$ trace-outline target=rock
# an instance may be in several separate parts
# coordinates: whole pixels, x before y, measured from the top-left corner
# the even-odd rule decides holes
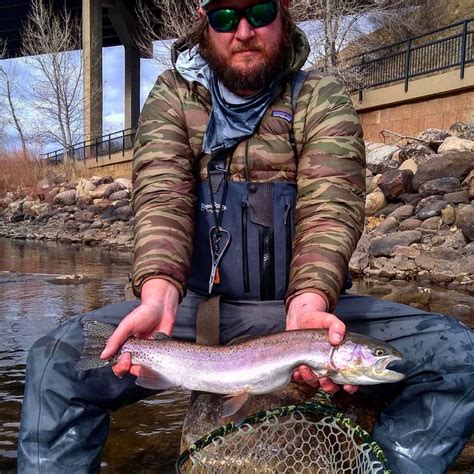
[[[452,177],[444,177],[442,178],[434,179],[423,183],[419,188],[419,193],[424,197],[435,194],[444,194],[457,191],[460,189],[461,185],[459,179]]]
[[[433,230],[437,230],[441,227],[442,223],[442,219],[440,217],[436,216],[435,217],[431,217],[427,219],[421,224],[420,228],[423,229]]]
[[[474,256],[474,242],[472,242],[468,244],[462,249],[463,254],[467,256]]]
[[[377,236],[387,234],[392,232],[396,230],[398,226],[398,221],[392,217],[387,217],[375,230],[373,234],[375,236]]]
[[[96,186],[90,181],[86,179],[80,179],[76,187],[76,198],[79,199],[90,200],[91,198],[91,192],[95,190]]]
[[[438,200],[424,207],[415,214],[418,219],[425,220],[440,215],[442,210],[447,206],[447,202],[442,200]]]
[[[466,123],[461,122],[457,122],[452,125],[448,131],[452,136],[473,141],[474,141],[474,125]]]
[[[379,174],[383,174],[391,170],[398,170],[400,163],[397,161],[390,158],[386,158],[381,161],[377,167],[377,171]]]
[[[434,151],[428,146],[418,142],[409,143],[401,148],[399,153],[400,159],[404,162],[410,159],[415,163],[422,162],[426,157],[434,154]]]
[[[9,222],[12,223],[16,223],[24,221],[27,215],[25,213],[21,212],[16,212],[10,217]]]
[[[366,196],[365,211],[366,216],[372,216],[378,211],[385,207],[387,203],[384,194],[378,189]]]
[[[415,175],[418,169],[418,166],[414,160],[412,159],[408,159],[402,163],[398,169],[401,170],[408,170],[412,172]]]
[[[469,203],[469,192],[465,190],[460,191],[448,193],[447,193],[443,196],[443,200],[453,204],[465,203]]]
[[[42,203],[38,203],[32,206],[30,210],[31,213],[36,216],[42,216],[46,214],[47,213],[51,212],[52,209],[50,204],[46,202]]]
[[[125,189],[115,192],[109,196],[109,199],[112,201],[118,201],[126,199],[130,199],[130,193],[128,190]]]
[[[76,202],[76,193],[75,188],[74,190],[70,190],[59,193],[56,195],[53,201],[54,204],[62,206],[70,206],[75,204]]]
[[[367,194],[369,194],[376,190],[378,187],[378,181],[381,177],[383,175],[379,174],[378,174],[374,176],[373,177],[371,173],[371,177],[367,179],[367,183],[366,190]]]
[[[422,233],[418,231],[404,231],[391,234],[381,237],[373,239],[369,246],[369,252],[372,256],[377,257],[384,256],[388,258],[393,247],[397,245],[408,246],[416,242],[420,242],[422,238]]]
[[[389,159],[393,154],[393,153],[399,149],[399,147],[392,145],[387,145],[378,143],[380,144],[370,144],[366,149],[366,158],[367,168],[371,170],[373,173],[377,173],[378,165],[385,159]]]
[[[450,233],[446,236],[444,245],[448,246],[449,248],[456,249],[461,249],[466,246],[467,242],[468,243],[461,229],[456,229],[454,232]]]
[[[118,178],[114,181],[117,183],[125,190],[131,191],[132,187],[132,182],[130,179],[124,178]]]
[[[417,206],[420,201],[422,200],[422,196],[420,194],[416,193],[405,193],[398,197],[402,202],[406,204],[410,204],[414,206]]]
[[[90,282],[90,278],[87,278],[86,276],[78,274],[73,274],[75,275],[64,275],[58,276],[52,279],[45,280],[49,283],[60,285],[77,284],[81,284]]]
[[[455,223],[456,215],[454,208],[450,205],[447,206],[441,211],[441,215],[443,223],[449,226]]]
[[[457,215],[456,224],[462,231],[463,235],[470,241],[474,241],[474,205],[467,205],[462,208]]]
[[[431,148],[432,148],[435,152],[447,137],[451,136],[449,132],[441,129],[430,128],[425,130],[416,137],[418,139],[422,141]]]
[[[81,210],[85,210],[89,206],[92,204],[92,198],[90,197],[86,198],[78,198],[76,201],[76,206]]]
[[[349,263],[349,268],[352,273],[362,274],[369,264],[368,256],[366,252],[355,251],[353,254]]]
[[[418,190],[421,184],[434,179],[450,177],[457,178],[461,181],[474,167],[474,153],[466,152],[452,152],[442,155],[434,155],[434,157],[423,163],[418,166],[418,170],[413,179],[412,185],[415,190]]]
[[[447,260],[454,260],[458,259],[462,257],[461,252],[451,248],[445,245],[444,245],[433,248],[430,253],[431,256],[436,259]]]
[[[82,211],[78,213],[77,212],[76,219],[77,221],[82,222],[92,222],[94,219],[95,214],[93,212],[89,211]]]
[[[438,153],[444,153],[454,151],[465,151],[474,152],[474,141],[464,139],[455,137],[448,137],[440,146],[438,149]]]
[[[104,213],[101,214],[101,219],[106,220],[117,221],[115,220],[128,221],[133,215],[133,211],[129,203],[125,201],[126,202],[121,202],[115,205],[112,205],[106,209]]]
[[[113,182],[114,182],[114,180],[112,176],[98,177],[100,176],[93,176],[90,180],[90,181],[93,185],[97,187],[104,184],[109,184]]]
[[[23,211],[23,200],[19,200],[21,201],[15,201],[11,203],[7,206],[7,213],[11,214],[15,214],[19,213]]]
[[[395,170],[390,170],[384,173],[379,181],[379,187],[385,196],[389,200],[393,200],[405,193],[410,192],[411,188],[411,184],[413,177],[413,173],[408,170],[403,170],[393,169]]]
[[[414,212],[414,206],[409,204],[407,204],[399,207],[389,214],[389,217],[396,219],[398,223],[399,222],[403,220],[405,220],[412,216]]]
[[[97,219],[93,221],[89,228],[92,229],[101,229],[103,226],[103,221],[101,219]]]
[[[390,255],[391,257],[400,256],[408,258],[412,258],[412,259],[420,255],[420,251],[414,247],[398,245],[395,245],[391,250]]]
[[[121,185],[115,182],[111,182],[113,183],[102,184],[98,186],[95,190],[90,192],[90,196],[94,199],[106,199],[110,197],[114,193],[122,190]]]
[[[98,242],[100,239],[100,235],[96,229],[88,229],[84,234],[82,238],[83,243],[86,244],[92,244]]]
[[[54,203],[54,200],[56,196],[59,192],[59,188],[57,187],[55,187],[46,193],[44,200],[49,203],[52,204]]]
[[[456,318],[472,318],[474,315],[474,308],[469,305],[463,304],[456,304],[451,308],[450,315]]]
[[[399,231],[415,230],[421,227],[422,221],[418,219],[412,218],[410,218],[403,221],[399,224]]]
[[[86,210],[87,210],[94,213],[95,215],[99,215],[103,213],[111,204],[112,203],[108,200],[96,200],[96,202],[92,205],[87,207]]]
[[[376,212],[375,215],[377,217],[383,216],[387,216],[389,215],[398,208],[402,206],[403,204],[399,202],[395,203],[390,203],[382,209]]]

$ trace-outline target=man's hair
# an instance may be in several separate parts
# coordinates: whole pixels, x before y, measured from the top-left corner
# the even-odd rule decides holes
[[[188,49],[190,49],[199,44],[200,44],[206,32],[209,25],[207,14],[203,18],[198,21],[185,37],[185,44]],[[290,12],[288,8],[287,9],[280,0],[280,12],[282,20],[282,24],[284,33],[289,38],[291,38],[296,27]]]

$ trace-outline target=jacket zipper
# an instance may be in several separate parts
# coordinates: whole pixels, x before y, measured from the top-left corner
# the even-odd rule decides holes
[[[286,244],[286,288],[288,288],[289,282],[289,276],[292,254],[292,233],[291,204],[285,204],[284,219],[285,234]]]
[[[242,204],[242,249],[243,271],[243,277],[244,293],[250,293],[249,282],[248,254],[247,232],[248,214],[248,204],[245,200]]]

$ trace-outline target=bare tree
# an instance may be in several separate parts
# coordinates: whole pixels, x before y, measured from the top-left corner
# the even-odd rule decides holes
[[[45,0],[31,0],[29,13],[22,32],[22,55],[28,56],[27,61],[34,71],[35,76],[30,93],[37,115],[36,125],[38,136],[49,142],[58,142],[65,150],[69,149],[82,134],[83,107],[82,86],[81,27],[79,19],[72,16],[66,9],[58,12],[53,10],[52,4]]]
[[[153,0],[153,10],[142,0],[138,0],[136,6],[136,14],[139,28],[137,32],[136,39],[139,48],[146,56],[152,57],[153,42],[179,38],[185,36],[193,26],[197,20],[197,12],[199,4],[198,0]],[[158,63],[168,67],[170,66],[170,60],[169,55],[158,54],[153,57]],[[163,42],[169,49],[170,42]],[[158,12],[156,15],[154,11]]]
[[[23,156],[26,158],[28,154],[27,143],[27,139],[24,130],[24,123],[21,112],[21,91],[22,89],[18,72],[15,64],[11,63],[7,65],[0,64],[0,104],[4,105],[5,114],[2,114],[2,118],[8,121],[18,134],[22,149]]]

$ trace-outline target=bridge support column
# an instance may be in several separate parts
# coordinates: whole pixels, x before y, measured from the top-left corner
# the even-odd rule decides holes
[[[95,0],[82,0],[83,42],[83,63],[84,85],[84,140],[90,140],[102,136],[103,130],[102,107],[103,100],[102,83],[102,2]]]
[[[140,111],[140,53],[134,46],[125,46],[125,122],[124,124],[126,129],[131,128],[136,128],[138,123],[138,119]]]

